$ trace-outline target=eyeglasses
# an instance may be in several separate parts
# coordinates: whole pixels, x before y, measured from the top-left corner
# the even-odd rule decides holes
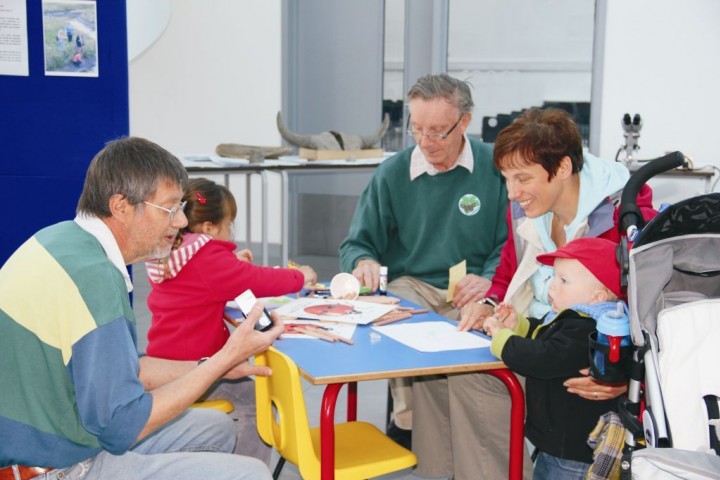
[[[459,124],[460,120],[463,118],[463,114],[461,114],[459,119],[455,123],[447,132],[443,134],[437,133],[426,133],[415,131],[410,128],[410,115],[408,118],[406,127],[406,131],[407,135],[412,136],[419,143],[423,136],[433,141],[442,141],[448,138],[450,135],[456,128]]]
[[[167,212],[169,214],[168,219],[171,224],[172,222],[178,212],[183,211],[188,201],[183,201],[179,204],[171,208],[168,208],[158,205],[152,203],[145,200],[143,203]]]

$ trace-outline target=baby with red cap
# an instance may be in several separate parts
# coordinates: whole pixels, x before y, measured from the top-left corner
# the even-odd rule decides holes
[[[596,328],[596,321],[605,313],[616,310],[618,301],[624,297],[620,284],[620,270],[616,257],[617,243],[601,238],[578,238],[553,252],[539,255],[536,259],[541,263],[553,266],[554,276],[549,292],[552,310],[542,318],[527,318],[516,313],[510,304],[501,304],[483,326],[488,335],[492,336],[491,351],[516,373],[526,377],[526,395],[527,415],[525,429],[526,436],[539,451],[534,470],[534,480],[562,478],[583,478],[592,463],[592,451],[585,441],[601,415],[616,409],[617,399],[593,401],[568,392],[563,382],[578,375],[578,371],[589,366],[588,337]]]

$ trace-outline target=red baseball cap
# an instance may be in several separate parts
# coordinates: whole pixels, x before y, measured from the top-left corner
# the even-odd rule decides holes
[[[543,264],[552,266],[556,258],[574,259],[579,261],[586,268],[604,285],[620,299],[626,299],[625,295],[622,291],[620,283],[620,269],[616,254],[618,244],[607,239],[592,237],[584,237],[573,240],[554,252],[537,255],[537,261]]]

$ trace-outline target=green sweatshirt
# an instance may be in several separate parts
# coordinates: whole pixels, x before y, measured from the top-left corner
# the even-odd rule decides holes
[[[505,215],[508,200],[504,179],[492,164],[492,145],[470,140],[474,161],[473,173],[462,167],[432,176],[424,174],[410,181],[410,159],[413,148],[409,148],[385,160],[378,168],[360,198],[347,237],[339,247],[341,271],[351,272],[361,258],[371,258],[388,267],[389,281],[402,276],[411,276],[439,288],[446,289],[448,285],[448,268],[463,260],[467,260],[467,272],[491,279],[499,262],[500,251],[507,238]]]

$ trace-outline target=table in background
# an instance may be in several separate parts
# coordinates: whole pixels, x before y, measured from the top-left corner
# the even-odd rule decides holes
[[[261,259],[263,265],[268,265],[268,173],[272,172],[280,174],[281,190],[280,208],[281,212],[281,265],[287,265],[288,257],[297,255],[302,242],[313,241],[336,256],[339,240],[347,235],[348,226],[358,198],[369,181],[375,169],[382,159],[360,159],[356,161],[316,161],[296,164],[282,160],[276,161],[271,160],[257,164],[241,164],[234,166],[223,166],[209,162],[184,162],[190,176],[207,175],[222,175],[224,184],[229,188],[231,175],[246,175],[246,196],[245,201],[246,223],[246,244],[249,249],[252,236],[251,213],[253,209],[251,179],[253,175],[260,175]],[[313,213],[304,217],[309,226],[298,227],[304,222],[297,221],[306,210]],[[333,199],[351,199],[355,202],[329,201]]]
[[[322,479],[326,480],[334,477],[334,422],[336,401],[343,384],[348,383],[348,421],[357,420],[357,382],[361,381],[440,374],[477,372],[490,374],[500,379],[508,389],[512,399],[510,434],[510,456],[509,479],[522,479],[524,429],[524,393],[515,375],[500,361],[490,353],[489,347],[473,349],[435,352],[421,352],[378,333],[379,340],[371,338],[372,327],[368,325],[358,325],[353,336],[354,346],[339,342],[304,339],[282,339],[275,342],[274,346],[287,355],[298,365],[301,375],[313,385],[327,385],[322,399],[320,416]],[[443,321],[456,324],[435,313],[417,314],[404,322]],[[413,304],[403,301],[401,305],[417,307]]]
[[[661,208],[663,204],[675,204],[687,199],[710,193],[713,189],[715,181],[715,169],[710,166],[692,169],[675,169],[653,176],[647,183],[652,189],[652,194],[653,204],[657,209]],[[634,173],[641,168],[644,164],[637,161],[629,166],[630,173]]]
[[[710,167],[700,167],[693,169],[673,169],[662,173],[653,178],[677,179],[696,180],[702,180],[704,184],[704,193],[711,193],[712,182],[711,182],[715,174],[715,170]],[[629,171],[632,174],[638,171],[646,163],[636,162],[628,166]]]

